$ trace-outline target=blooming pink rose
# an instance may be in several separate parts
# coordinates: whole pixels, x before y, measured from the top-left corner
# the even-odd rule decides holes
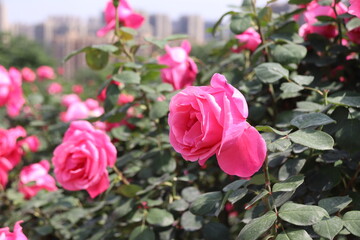
[[[8,227],[2,228],[0,228],[0,240],[28,240],[28,238],[24,235],[22,231],[22,227],[19,225],[24,221],[17,221],[15,224],[13,233],[12,231],[11,233],[10,230]]]
[[[61,104],[65,106],[65,107],[69,107],[72,103],[79,102],[81,102],[81,100],[79,96],[75,94],[67,94],[69,95],[64,95],[61,99]]]
[[[254,29],[250,27],[247,30],[240,34],[235,36],[235,38],[237,38],[239,40],[240,46],[232,50],[235,52],[240,52],[245,49],[247,49],[251,51],[254,51],[258,46],[261,42],[261,37],[259,33]]]
[[[123,105],[127,103],[133,102],[135,98],[133,98],[135,97],[129,94],[122,93],[119,95],[118,102],[117,101],[118,105]]]
[[[54,166],[54,170],[57,181],[66,189],[71,191],[75,191],[85,189],[90,195],[92,199],[106,190],[109,186],[109,180],[106,168],[108,166],[112,167],[115,163],[116,159],[116,149],[111,142],[109,137],[102,130],[96,130],[88,121],[75,121],[71,123],[65,135],[61,144],[54,150],[54,154],[52,160]]]
[[[161,77],[163,82],[168,83],[173,85],[174,90],[183,89],[184,87],[192,85],[196,78],[198,71],[197,65],[195,63],[189,56],[190,50],[191,52],[191,47],[190,43],[186,40],[184,40],[181,45],[181,47],[177,47],[171,48],[169,45],[165,46],[166,54],[158,58],[158,63],[169,67],[161,70]]]
[[[36,75],[33,70],[27,67],[25,67],[21,70],[22,78],[23,80],[27,82],[34,82],[36,78]]]
[[[356,16],[359,18],[360,18],[360,1],[358,0],[350,0],[350,4],[348,13]]]
[[[61,84],[54,82],[56,83],[52,83],[49,85],[47,90],[50,95],[55,94],[61,93],[63,89]]]
[[[251,177],[262,165],[266,156],[266,146],[265,142],[257,130],[245,121],[248,115],[248,109],[246,101],[244,97],[239,91],[229,84],[224,76],[220,74],[214,74],[211,80],[211,86],[204,86],[196,87],[190,86],[186,88],[172,98],[169,106],[170,110],[168,121],[170,128],[170,142],[174,149],[182,155],[184,159],[191,161],[198,161],[202,167],[208,159],[216,153],[218,163],[220,167],[225,173],[242,177]]]
[[[19,144],[23,146],[25,146],[32,152],[37,152],[39,148],[40,144],[40,142],[37,136],[29,136],[24,139],[19,141]]]
[[[8,162],[7,166],[10,166],[9,170],[16,166],[20,161],[22,156],[23,152],[20,145],[18,141],[18,138],[26,136],[26,132],[24,128],[20,126],[17,126],[17,127],[6,130],[7,129],[0,129],[0,159],[5,162],[5,158]]]
[[[80,85],[76,84],[78,85],[73,85],[72,88],[73,93],[78,94],[84,93],[83,92],[84,90],[82,85]]]
[[[36,195],[39,191],[43,189],[49,191],[56,191],[57,189],[55,181],[53,177],[48,174],[50,168],[50,164],[47,160],[43,160],[38,163],[32,164],[28,166],[22,168],[20,174],[19,191],[23,193],[26,199],[29,199]]]
[[[53,68],[52,68],[48,66],[39,66],[41,67],[37,68],[36,73],[37,71],[37,75],[39,79],[40,80],[49,79],[53,79],[55,78],[55,74]]]
[[[360,44],[360,27],[354,29],[350,31],[349,30],[347,34],[351,42],[352,41],[353,43]]]
[[[8,115],[12,117],[18,116],[22,107],[26,101],[23,96],[22,85],[22,80],[21,73],[17,69],[12,67],[7,71],[4,67],[0,65],[0,106],[6,106]]]
[[[332,6],[324,6],[320,5],[317,1],[313,1],[307,5],[307,9],[304,15],[305,24],[299,29],[299,35],[306,38],[308,34],[316,33],[317,34],[322,35],[328,38],[332,38],[338,35],[338,31],[337,27],[333,24],[329,24],[324,26],[316,26],[315,24],[318,22],[317,17],[322,16],[326,16],[336,18],[336,15]],[[343,3],[339,2],[336,6],[336,10],[338,15],[343,14],[347,12],[347,7]]]
[[[137,29],[138,28],[142,25],[144,21],[144,17],[143,16],[139,14],[134,12],[126,0],[120,0],[118,8],[117,7],[119,21],[121,26]],[[101,37],[105,35],[110,31],[114,29],[115,29],[116,23],[116,10],[113,4],[113,0],[110,0],[107,4],[107,6],[105,10],[105,16],[106,26],[101,29],[97,32],[97,36]]]

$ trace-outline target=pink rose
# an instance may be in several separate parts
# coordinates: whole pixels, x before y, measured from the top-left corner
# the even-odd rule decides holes
[[[171,48],[169,45],[165,46],[166,54],[158,58],[158,63],[169,67],[161,70],[161,77],[163,82],[168,83],[173,85],[174,90],[183,89],[184,87],[192,85],[196,78],[198,71],[197,65],[195,63],[189,56],[190,50],[191,52],[191,47],[190,43],[186,40],[184,40],[181,45],[181,47],[177,47]]]
[[[67,94],[69,95],[64,95],[61,100],[61,104],[65,106],[65,107],[69,107],[72,103],[79,102],[81,102],[81,100],[79,96],[75,94]]]
[[[245,49],[247,49],[251,51],[254,51],[262,41],[261,38],[260,34],[251,27],[249,28],[241,34],[235,36],[235,38],[237,38],[239,40],[240,46],[232,50],[235,52],[240,52]]]
[[[5,189],[5,187],[8,181],[8,173],[11,169],[12,168],[12,164],[5,158],[0,158],[0,189]]]
[[[7,166],[11,167],[7,170],[11,170],[14,167],[20,162],[23,152],[21,148],[19,141],[18,143],[18,138],[26,136],[26,132],[24,128],[20,126],[17,126],[17,127],[6,130],[7,129],[0,129],[0,157],[1,161],[8,161]]]
[[[62,85],[58,83],[54,82],[56,83],[52,83],[49,85],[47,90],[50,95],[55,94],[61,93],[63,90]]]
[[[122,93],[119,95],[118,102],[117,101],[118,105],[123,105],[127,103],[133,102],[135,98],[133,98],[135,97],[129,94]]]
[[[315,23],[319,22],[316,17],[322,16],[326,16],[336,18],[336,15],[332,6],[323,6],[319,4],[315,1],[313,1],[307,5],[307,9],[304,15],[305,24],[299,29],[299,35],[306,38],[308,34],[312,34],[314,33],[330,38],[337,36],[338,32],[337,28],[334,24],[330,24],[323,26],[316,26]],[[343,3],[339,2],[336,6],[336,10],[338,15],[343,14],[347,12],[347,7]]]
[[[48,66],[39,66],[41,67],[37,68],[36,73],[37,71],[37,75],[39,79],[39,80],[50,79],[50,80],[55,78],[55,74],[53,68],[52,68]]]
[[[21,70],[22,78],[23,80],[27,82],[34,82],[36,78],[36,75],[33,70],[27,67],[25,67]]]
[[[140,27],[143,23],[144,22],[144,18],[143,16],[139,14],[134,12],[126,0],[120,0],[118,8],[117,8],[120,26],[122,26],[136,29]],[[113,4],[113,0],[110,0],[107,4],[105,11],[105,16],[106,26],[101,29],[97,32],[97,36],[101,37],[105,35],[110,31],[114,29],[115,29],[116,23],[116,10]]]
[[[74,120],[85,119],[89,117],[89,110],[85,103],[81,102],[74,102],[67,108],[66,112],[62,112],[60,115],[61,121],[66,122],[72,121]]]
[[[111,142],[109,137],[102,130],[96,130],[88,121],[76,121],[72,122],[63,139],[63,142],[54,150],[54,154],[52,160],[54,166],[54,170],[57,181],[66,189],[71,191],[75,191],[84,189],[90,194],[91,198],[95,198],[98,195],[106,190],[109,186],[109,182],[108,173],[106,167],[108,166],[112,167],[115,163],[116,159],[116,149]]]
[[[265,160],[266,154],[266,143],[256,129],[251,126],[246,121],[248,114],[248,109],[246,101],[244,97],[239,91],[229,84],[224,76],[219,74],[214,74],[211,80],[211,86],[204,86],[196,87],[190,86],[186,88],[172,98],[169,106],[170,110],[168,121],[170,128],[170,142],[174,149],[182,155],[184,159],[191,161],[198,161],[202,167],[209,158],[216,154],[218,163],[220,167],[225,173],[242,177],[249,177],[259,170]]]
[[[27,148],[32,152],[37,152],[39,148],[40,144],[40,142],[37,136],[29,136],[24,139],[19,141],[19,144],[26,147]]]
[[[0,65],[0,106],[6,106],[8,115],[12,117],[18,116],[22,107],[26,101],[23,96],[22,85],[22,80],[21,73],[17,69],[12,67],[7,71],[4,67]]]
[[[12,231],[11,233],[10,230],[8,227],[2,228],[0,228],[0,240],[28,240],[28,238],[24,235],[22,231],[22,227],[19,225],[24,221],[17,221],[15,224],[13,233]]]
[[[78,94],[79,94],[83,93],[84,89],[83,90],[83,86],[79,85],[73,85],[72,88],[73,93]]]
[[[358,0],[350,0],[350,4],[348,13],[356,16],[359,18],[360,18],[360,1]]]
[[[56,184],[54,178],[48,174],[50,168],[50,164],[47,160],[43,160],[38,163],[32,164],[28,166],[22,168],[20,174],[19,191],[23,193],[26,199],[29,199],[36,195],[40,190],[55,191],[57,190]]]

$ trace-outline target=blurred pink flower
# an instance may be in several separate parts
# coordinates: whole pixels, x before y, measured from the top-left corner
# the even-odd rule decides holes
[[[23,95],[22,84],[22,80],[21,73],[17,69],[12,67],[7,71],[4,67],[0,65],[0,106],[6,106],[8,115],[12,117],[18,116],[20,113],[20,111],[25,102]]]
[[[54,72],[53,68],[52,68],[48,66],[39,66],[41,67],[37,68],[36,73],[37,71],[37,75],[39,79],[39,80],[50,79],[50,80],[55,78],[56,77]]]
[[[360,1],[358,0],[350,0],[350,4],[348,13],[356,16],[359,18],[360,18]]]
[[[226,173],[230,175],[236,175],[240,177],[250,177],[260,169],[265,159],[267,150],[265,141],[256,129],[246,122],[248,114],[248,108],[247,103],[243,95],[235,88],[229,84],[224,76],[220,74],[214,74],[211,80],[211,85],[198,87],[190,86],[181,91],[172,98],[169,107],[170,111],[168,119],[168,123],[170,127],[170,142],[176,151],[180,153],[185,160],[192,161],[198,161],[202,167],[208,159],[216,153],[218,163],[221,169]]]
[[[330,6],[324,6],[320,5],[317,1],[313,1],[307,5],[306,11],[304,15],[305,24],[300,27],[299,31],[299,35],[306,38],[308,34],[312,34],[314,33],[330,38],[337,36],[338,32],[337,28],[334,24],[330,24],[323,26],[314,25],[320,21],[316,17],[322,16],[326,16],[336,18],[335,10]],[[338,15],[343,14],[347,12],[347,7],[343,3],[339,2],[336,6],[336,12]]]
[[[123,105],[127,103],[133,102],[135,98],[133,98],[135,97],[129,94],[122,93],[119,95],[118,102],[117,101],[118,105]]]
[[[140,27],[143,23],[144,22],[144,18],[143,16],[139,14],[134,12],[126,0],[120,0],[118,8],[117,8],[120,26],[122,26],[136,29]],[[101,29],[97,31],[97,36],[101,37],[105,35],[110,31],[114,29],[115,29],[116,23],[116,10],[113,4],[113,0],[110,0],[107,4],[105,11],[105,16],[106,26]]]
[[[158,57],[158,63],[169,66],[167,68],[161,69],[161,77],[163,82],[171,84],[175,90],[181,89],[187,86],[192,85],[196,78],[198,71],[197,65],[195,63],[192,58],[188,57],[191,50],[191,45],[187,40],[183,40],[180,47],[174,47],[172,48],[166,44],[165,48],[166,54],[162,56]]]
[[[39,148],[40,144],[38,137],[33,135],[25,138],[19,141],[19,144],[23,146],[24,147],[28,148],[31,152],[37,152]]]
[[[91,117],[97,117],[104,113],[104,109],[99,105],[99,102],[94,99],[89,98],[84,102],[79,101],[75,101],[69,104],[67,109],[66,112],[61,112],[60,117],[61,121],[66,122],[72,121],[75,120],[85,119]]]
[[[88,121],[73,121],[66,132],[62,142],[54,151],[52,161],[54,166],[54,170],[57,181],[66,189],[72,191],[85,190],[89,193],[91,198],[94,198],[101,193],[105,191],[109,187],[110,183],[107,170],[107,166],[114,166],[116,159],[116,149],[105,132],[95,129]]]
[[[57,69],[57,73],[61,76],[63,76],[65,71],[63,67],[58,67]]]
[[[65,107],[69,107],[72,103],[79,102],[81,102],[81,100],[79,96],[75,94],[67,94],[69,95],[64,95],[61,100],[61,104],[65,106]]]
[[[73,93],[78,94],[84,93],[83,92],[84,90],[82,85],[76,84],[78,85],[73,85],[72,88]]]
[[[20,174],[19,191],[23,193],[26,199],[29,199],[36,195],[40,190],[55,191],[58,189],[55,182],[54,178],[48,174],[50,168],[50,164],[47,160],[43,160],[38,163],[32,164],[28,166],[22,168]]]
[[[27,82],[34,82],[36,78],[36,75],[33,70],[27,67],[25,67],[21,70],[22,78],[23,80]]]
[[[22,227],[19,225],[24,221],[17,221],[15,224],[13,232],[10,232],[10,230],[8,227],[2,228],[0,228],[0,240],[28,240],[28,238],[24,235],[22,231]]]
[[[59,83],[53,82],[55,83],[51,83],[48,87],[47,90],[50,95],[55,94],[62,93],[63,89],[61,84]]]
[[[239,41],[240,44],[241,45],[236,48],[233,48],[233,51],[236,52],[241,52],[242,50],[247,49],[251,51],[254,51],[258,46],[261,42],[261,37],[259,33],[252,28],[249,28],[241,34],[235,36]]]

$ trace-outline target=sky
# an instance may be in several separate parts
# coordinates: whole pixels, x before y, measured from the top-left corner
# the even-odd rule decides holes
[[[17,23],[19,22],[29,24],[39,23],[45,20],[48,16],[59,15],[79,16],[84,19],[91,17],[98,17],[104,9],[108,0],[0,0],[5,4],[8,14],[8,21],[11,23]],[[155,13],[163,13],[169,15],[173,20],[183,15],[190,14],[197,14],[208,20],[216,20],[224,13],[230,10],[234,10],[228,6],[240,6],[242,0],[128,0],[129,4],[135,9],[142,10],[150,14]],[[257,0],[263,2],[267,0]]]

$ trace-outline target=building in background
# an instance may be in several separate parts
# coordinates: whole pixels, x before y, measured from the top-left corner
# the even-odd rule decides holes
[[[166,38],[166,37],[171,35],[172,33],[172,24],[171,20],[168,15],[162,14],[156,14],[150,16],[149,21],[153,29],[153,37],[160,39]]]
[[[7,10],[5,4],[1,1],[3,0],[0,0],[0,32],[7,32],[9,29],[8,21],[7,16]]]
[[[187,34],[189,38],[190,41],[194,44],[198,44],[200,45],[205,43],[205,25],[204,21],[202,17],[197,15],[190,15],[188,16],[184,16],[179,19],[179,20],[174,22],[174,32],[172,33],[181,34]]]

